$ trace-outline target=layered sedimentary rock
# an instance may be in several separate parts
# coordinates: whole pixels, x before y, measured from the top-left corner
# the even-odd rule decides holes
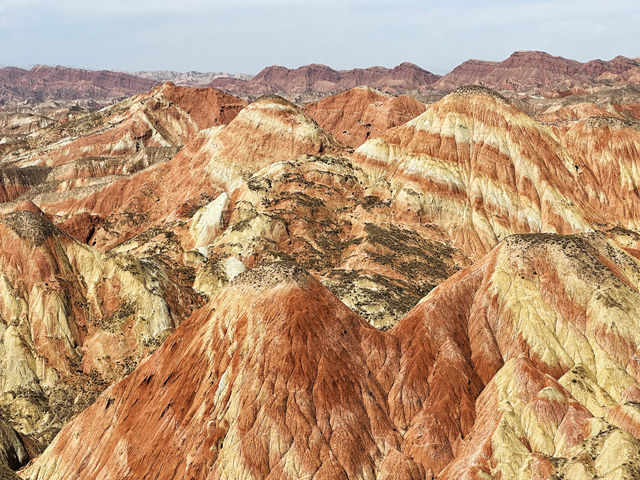
[[[414,98],[403,95],[396,97],[365,87],[358,87],[334,96],[329,97],[306,106],[304,111],[312,117],[326,130],[332,133],[340,142],[352,147],[357,147],[370,137],[376,137],[386,130],[403,124],[425,111],[426,106]]]
[[[380,138],[369,140],[354,152],[355,163],[375,177],[387,179],[395,190],[405,190],[406,203],[426,223],[432,223],[444,229],[454,245],[476,258],[487,252],[502,238],[513,233],[549,231],[561,233],[589,230],[593,215],[587,207],[587,195],[575,169],[571,158],[552,132],[519,110],[503,97],[484,87],[468,86],[456,90],[422,114],[404,125],[388,130]]]
[[[39,229],[56,233],[33,253],[28,242],[17,248],[9,230],[2,232],[3,250],[11,267],[1,266],[7,282],[1,303],[15,310],[1,313],[8,325],[20,325],[20,330],[8,337],[7,355],[19,368],[6,365],[7,380],[0,401],[13,425],[22,432],[35,435],[46,444],[67,420],[90,404],[98,393],[128,372],[147,354],[155,349],[172,329],[204,300],[193,288],[195,269],[183,261],[181,245],[171,227],[176,220],[165,216],[175,210],[187,219],[202,204],[221,191],[211,184],[206,171],[189,168],[190,157],[178,159],[173,170],[165,165],[183,145],[203,131],[230,122],[246,103],[215,90],[178,88],[168,84],[78,122],[59,131],[44,130],[43,136],[63,137],[56,144],[24,153],[3,171],[2,189],[3,212],[29,224],[41,222]],[[105,243],[119,244],[138,234],[145,234],[120,250],[101,253],[86,245],[109,248]],[[46,213],[24,200],[36,202]],[[33,142],[47,142],[37,136]]]
[[[192,218],[202,208],[217,200],[222,193],[229,195],[253,173],[266,165],[302,154],[340,151],[344,148],[299,109],[285,100],[276,97],[257,100],[242,111],[225,128],[215,127],[202,130],[170,161],[155,165],[131,176],[115,180],[109,187],[74,200],[69,208],[84,210],[105,218],[104,224],[96,230],[91,242],[99,249],[108,249],[131,239],[130,245],[122,245],[123,249],[136,248],[137,243],[146,242],[157,235],[168,235],[173,245],[168,248],[181,250],[202,246],[203,238],[198,239],[198,226],[193,226]],[[226,205],[219,211],[219,215],[226,214]],[[202,220],[202,211],[195,221]]]
[[[271,94],[249,103],[211,89],[189,89],[166,84],[96,113],[77,111],[64,120],[23,134],[19,142],[4,142],[0,184],[0,477],[31,461],[20,474],[23,478],[377,478],[454,479],[633,478],[640,463],[637,355],[640,264],[636,198],[638,143],[633,104],[618,96],[616,102],[512,101],[482,86],[460,88],[428,108],[411,99],[358,88],[303,108]],[[43,456],[32,460],[66,423]],[[516,107],[530,107],[540,123]]]
[[[29,99],[38,101],[53,99],[59,99],[63,100],[88,98],[95,100],[114,99],[121,98],[148,90],[157,82],[125,73],[106,71],[94,71],[57,66],[38,65],[29,70],[13,67],[7,67],[0,69],[0,103],[18,101]]]
[[[245,105],[243,101],[212,89],[192,89],[165,84],[146,94],[137,96],[98,113],[81,116],[66,124],[46,129],[39,135],[33,137],[27,150],[9,156],[11,166],[7,168],[3,185],[5,201],[11,201],[21,196],[21,200],[30,200],[54,217],[57,223],[84,242],[92,242],[98,225],[109,230],[108,217],[114,210],[126,204],[134,188],[136,194],[148,198],[151,193],[141,188],[144,179],[150,175],[149,167],[165,163],[202,131],[229,123]]]
[[[410,212],[398,207],[402,199],[393,194],[384,183],[371,183],[363,171],[341,156],[304,156],[284,162],[276,163],[257,172],[235,193],[235,204],[231,206],[225,230],[204,243],[209,264],[197,274],[196,287],[211,295],[219,286],[217,279],[229,279],[225,273],[229,260],[248,268],[277,260],[293,260],[312,273],[349,306],[377,327],[389,328],[435,286],[461,267],[469,264],[470,260],[449,245],[444,233],[430,225],[424,225]]]
[[[169,274],[163,263],[149,259],[141,260],[129,255],[103,254],[79,242],[56,227],[32,204],[24,204],[3,215],[0,224],[0,240],[2,244],[0,260],[0,316],[2,320],[2,343],[0,407],[5,417],[21,432],[48,442],[69,418],[86,407],[101,390],[133,369],[138,361],[160,344],[179,322],[201,302],[199,297],[179,285],[180,280]]]
[[[511,236],[478,263],[457,274],[437,287],[392,330],[384,334],[370,327],[306,273],[288,264],[270,264],[239,276],[177,330],[154,355],[127,378],[102,394],[96,403],[63,430],[48,450],[22,473],[28,479],[83,478],[284,478],[309,476],[315,478],[545,478],[563,473],[569,478],[631,478],[639,465],[635,418],[640,379],[635,365],[640,331],[635,321],[640,300],[634,286],[640,279],[640,263],[622,247],[637,246],[638,237],[595,234],[585,236],[533,235]]]
[[[69,419],[90,404],[98,393],[135,367],[138,361],[156,348],[173,328],[203,302],[203,297],[193,290],[194,269],[158,251],[152,253],[154,235],[148,235],[145,259],[125,251],[100,253],[86,244],[97,244],[97,234],[117,227],[109,216],[136,196],[157,203],[141,182],[127,182],[141,172],[144,180],[151,166],[163,164],[202,131],[229,123],[245,105],[243,101],[211,89],[188,89],[166,84],[101,112],[86,114],[38,132],[0,168],[0,200],[2,256],[2,309],[4,350],[0,404],[6,417],[21,433],[33,435],[46,444]],[[141,222],[142,208],[140,212],[120,212],[130,226]],[[171,247],[172,232],[157,232],[164,250]]]
[[[287,92],[292,93],[314,92],[327,93],[335,93],[362,85],[386,90],[397,93],[403,93],[427,87],[437,81],[439,76],[425,70],[413,64],[405,62],[391,69],[380,67],[337,71],[325,65],[313,64],[293,69],[280,66],[268,66],[248,81],[236,79],[231,80],[223,78],[214,80],[208,86],[224,89],[236,94],[258,94]]]
[[[637,169],[640,162],[640,122],[624,119],[619,116],[594,116],[576,123],[560,135],[563,142],[574,160],[574,167],[580,177],[579,181],[587,186],[590,201],[594,208],[601,212],[602,219],[610,225],[619,225],[638,231],[640,208],[640,195],[638,189],[640,185],[640,174]]]
[[[584,120],[594,116],[611,116],[619,118],[624,118],[616,107],[623,111],[624,107],[615,105],[600,105],[592,103],[581,103],[566,105],[552,105],[541,113],[536,115],[536,119],[542,123],[547,125],[560,126],[564,126],[580,120]]]
[[[552,94],[577,93],[591,87],[615,84],[637,83],[640,65],[636,60],[620,56],[609,61],[595,60],[584,63],[537,51],[516,51],[506,60],[499,62],[476,60],[469,60],[458,66],[438,80],[433,86],[437,89],[451,89],[467,84],[477,84],[500,90]]]

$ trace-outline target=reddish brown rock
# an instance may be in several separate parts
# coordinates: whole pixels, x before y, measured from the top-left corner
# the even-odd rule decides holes
[[[638,299],[640,245],[634,210],[636,148],[632,108],[598,107],[617,118],[577,119],[597,110],[593,102],[571,105],[555,98],[556,129],[538,123],[501,95],[482,87],[460,88],[410,121],[385,131],[352,152],[299,107],[271,95],[248,104],[217,91],[180,88],[167,84],[95,114],[81,114],[65,123],[35,131],[3,159],[0,248],[0,406],[12,429],[47,441],[106,387],[96,403],[69,423],[45,453],[21,473],[27,478],[421,478],[604,478],[611,473],[630,479],[638,465],[640,413]],[[344,125],[364,120],[382,94],[360,89],[327,100],[326,104],[357,112]],[[177,331],[127,378],[107,389],[157,347],[177,326]],[[210,303],[182,324],[182,320],[206,300]],[[513,70],[526,67],[514,58]]]
[[[0,406],[11,425],[22,433],[32,435],[45,443],[73,416],[89,404],[101,390],[130,371],[148,352],[153,350],[200,302],[200,298],[179,284],[161,263],[148,260],[144,262],[127,255],[103,255],[69,236],[53,225],[35,205],[26,203],[4,212],[0,222],[0,317],[2,321],[2,346]]]
[[[390,328],[430,290],[460,268],[469,264],[470,260],[450,246],[445,233],[431,225],[421,223],[413,213],[398,207],[397,197],[385,185],[370,182],[364,172],[342,157],[324,155],[320,156],[305,156],[269,166],[257,172],[234,194],[235,204],[231,205],[225,229],[196,246],[206,248],[209,264],[197,274],[196,286],[209,294],[219,287],[216,279],[228,277],[224,273],[231,262],[239,266],[251,267],[281,259],[292,259],[309,271],[352,309],[379,328]],[[192,229],[205,221],[194,222]]]
[[[315,64],[308,65],[295,69],[290,69],[280,66],[271,66],[264,69],[251,79],[246,81],[225,78],[213,80],[208,86],[224,89],[236,94],[258,94],[287,92],[291,93],[312,92],[335,93],[362,85],[391,91],[397,93],[403,93],[432,85],[439,77],[413,64],[405,62],[391,69],[379,67],[338,71],[325,65]]]
[[[324,129],[330,132],[343,144],[353,147],[357,147],[369,138],[377,137],[387,129],[403,124],[425,111],[425,105],[411,97],[404,96],[394,97],[366,87],[358,87],[334,96],[328,97],[318,102],[310,104],[305,107],[305,112],[315,119]]]
[[[60,99],[64,100],[89,98],[95,100],[114,99],[128,96],[148,90],[157,82],[128,74],[108,71],[93,71],[57,66],[38,65],[29,70],[12,67],[7,67],[0,69],[0,102],[17,101],[28,99],[42,100],[53,99]]]
[[[594,213],[587,207],[587,195],[582,184],[578,182],[572,160],[552,132],[533,120],[496,92],[483,87],[470,86],[457,89],[418,117],[401,126],[389,130],[377,139],[368,140],[353,153],[354,162],[374,177],[390,182],[392,189],[405,191],[402,199],[422,222],[436,225],[447,233],[453,245],[472,258],[482,256],[502,238],[513,233],[548,231],[567,233],[588,229]]]
[[[633,82],[640,66],[636,60],[620,56],[608,61],[596,60],[584,63],[537,51],[516,51],[506,60],[499,62],[472,60],[463,63],[441,78],[434,84],[434,88],[449,90],[467,84],[479,84],[493,89],[520,92],[553,94],[574,89],[571,93],[578,93],[581,88],[583,93],[585,88],[613,83],[618,84]]]
[[[638,229],[638,217],[640,213],[640,177],[636,171],[640,156],[640,122],[609,116],[593,116],[570,127],[560,138],[574,160],[575,168],[579,175],[581,183],[587,185],[591,204],[600,212],[604,221],[608,222],[609,226],[620,225],[634,230]]]
[[[639,294],[625,283],[640,280],[638,263],[601,235],[567,236],[542,234],[510,237],[478,263],[442,283],[387,334],[372,329],[305,272],[283,263],[260,267],[238,277],[176,331],[154,355],[130,376],[102,394],[96,403],[64,429],[45,453],[23,472],[25,478],[165,478],[219,477],[276,478],[311,475],[321,478],[379,478],[394,470],[395,478],[477,478],[483,472],[501,478],[539,478],[573,469],[593,469],[594,475],[617,469],[628,474],[637,468],[639,441],[624,429],[633,426],[618,413],[615,427],[595,417],[603,409],[630,401],[640,379],[633,356],[640,344],[635,320]],[[611,298],[626,308],[622,318]]]

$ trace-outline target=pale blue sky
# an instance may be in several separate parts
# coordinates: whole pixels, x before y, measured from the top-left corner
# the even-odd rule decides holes
[[[539,50],[583,61],[594,58],[609,59],[619,54],[640,57],[640,2],[636,0],[565,0],[551,1],[507,0],[403,1],[379,0],[0,0],[0,65],[60,64],[77,67],[129,70],[165,69],[256,73],[264,66],[277,64],[294,67],[311,63],[325,63],[337,69],[375,65],[393,66],[403,61],[410,61],[436,73],[444,73],[468,58],[502,60],[515,50]]]

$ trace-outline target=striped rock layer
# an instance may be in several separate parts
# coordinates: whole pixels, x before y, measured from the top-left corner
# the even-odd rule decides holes
[[[425,111],[426,107],[415,98],[403,95],[395,97],[366,87],[358,87],[305,106],[305,112],[315,119],[324,129],[332,133],[337,140],[351,147],[357,147],[370,137],[377,137],[387,129],[403,124]]]
[[[69,419],[90,404],[97,394],[109,385],[131,371],[141,359],[158,346],[191,311],[203,302],[199,296],[185,288],[188,284],[185,279],[168,270],[161,262],[151,259],[142,260],[127,254],[103,254],[71,237],[55,226],[33,204],[0,217],[0,307],[2,350],[0,365],[0,409],[14,427],[46,444]]]
[[[463,270],[438,286],[389,332],[374,330],[303,270],[286,263],[268,264],[241,275],[189,319],[135,372],[103,393],[93,405],[63,429],[50,447],[21,474],[27,479],[84,478],[408,478],[561,478],[632,478],[639,465],[638,415],[640,330],[636,322],[640,301],[636,286],[640,278],[640,261],[625,250],[639,241],[639,236],[529,234],[509,237],[473,266]]]
[[[113,107],[38,131],[4,157],[0,171],[0,264],[3,355],[0,359],[0,412],[12,429],[0,440],[0,462],[15,468],[37,455],[19,450],[34,438],[45,444],[66,424],[45,453],[19,474],[28,478],[632,478],[637,467],[637,340],[636,125],[627,114],[604,108],[599,118],[581,119],[579,110],[562,125],[541,125],[498,94],[478,86],[458,89],[407,123],[391,128],[352,151],[332,134],[372,115],[382,123],[390,110],[378,109],[373,92],[359,89],[326,101],[352,110],[337,123],[271,95],[248,104],[213,90],[180,88],[167,84]],[[162,343],[161,347],[121,382],[111,386]],[[97,397],[90,409],[68,422]],[[207,304],[183,323],[193,309]]]

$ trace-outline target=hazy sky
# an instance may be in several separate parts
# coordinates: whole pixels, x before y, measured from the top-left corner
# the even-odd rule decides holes
[[[393,66],[403,61],[410,61],[436,73],[446,73],[454,66],[469,58],[502,60],[515,50],[539,50],[583,61],[594,58],[609,59],[619,54],[634,57],[640,57],[640,2],[636,0],[561,0],[557,1],[495,0],[394,1],[389,0],[5,0],[0,0],[0,65],[30,66],[34,64],[56,64],[96,69],[140,70],[157,69],[241,72],[255,73],[265,66],[273,64],[295,67],[311,63],[324,63],[338,69],[376,65]]]

